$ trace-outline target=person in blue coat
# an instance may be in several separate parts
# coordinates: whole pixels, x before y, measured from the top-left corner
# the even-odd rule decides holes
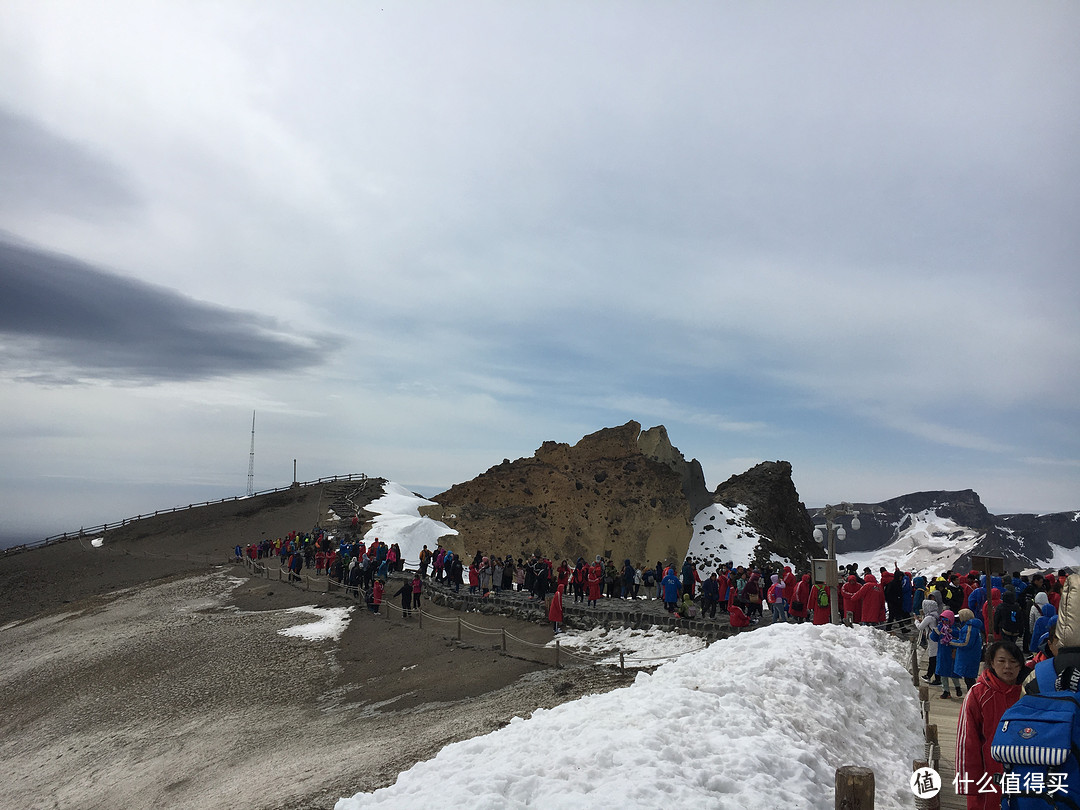
[[[954,681],[957,697],[963,696],[959,678],[954,671],[955,653],[955,648],[951,646],[953,635],[954,614],[952,610],[946,609],[941,613],[937,627],[929,632],[929,639],[938,643],[938,652],[935,673],[942,683],[943,691],[941,698],[946,699],[951,698],[950,685],[949,680]]]
[[[681,587],[679,579],[672,568],[668,568],[660,583],[666,610],[673,613],[678,600]]]
[[[969,690],[974,685],[980,673],[980,668],[985,630],[983,623],[970,609],[962,609],[956,616],[957,621],[951,644],[955,649],[954,670],[957,676],[964,679]]]
[[[1039,652],[1038,641],[1043,634],[1047,632],[1051,619],[1057,616],[1056,610],[1052,604],[1042,604],[1041,615],[1036,621],[1032,629],[1029,650],[1032,652]]]

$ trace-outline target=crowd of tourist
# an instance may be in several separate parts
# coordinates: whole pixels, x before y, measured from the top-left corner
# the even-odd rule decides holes
[[[400,547],[373,539],[369,544],[352,535],[337,539],[321,528],[306,532],[290,532],[286,537],[235,547],[236,560],[276,558],[293,581],[305,567],[332,578],[358,597],[362,592],[369,609],[377,614],[387,596],[399,598],[404,617],[419,609],[426,581],[486,598],[512,593],[544,603],[555,633],[561,633],[565,597],[577,605],[596,607],[604,600],[659,600],[669,613],[685,618],[726,616],[734,629],[766,621],[824,624],[832,621],[834,598],[839,617],[848,623],[869,625],[904,635],[914,632],[928,659],[924,682],[942,688],[941,699],[963,698],[957,729],[956,786],[971,810],[996,809],[1016,774],[991,757],[991,743],[1004,713],[1025,694],[1080,692],[1080,615],[1059,624],[1058,613],[1071,598],[1071,613],[1080,614],[1080,577],[1066,573],[1000,576],[946,572],[932,578],[882,566],[877,573],[853,564],[840,569],[839,588],[831,589],[787,565],[768,567],[723,565],[704,573],[690,556],[677,565],[659,561],[652,565],[603,558],[555,561],[539,553],[526,557],[489,555],[478,551],[469,560],[438,544],[433,551],[426,544],[395,592],[386,594],[390,575],[404,570]]]
[[[927,652],[926,683],[942,687],[941,699],[964,698],[958,719],[955,767],[957,792],[966,796],[969,810],[998,810],[1005,795],[1053,799],[1042,780],[1050,773],[1032,773],[1023,769],[1040,763],[1033,761],[1010,765],[1009,770],[991,754],[996,733],[1007,731],[1009,724],[1000,722],[1008,709],[1026,694],[1050,691],[1076,693],[1080,685],[1080,654],[1079,639],[1062,639],[1058,631],[1058,609],[1065,610],[1063,592],[1073,591],[1071,612],[1080,613],[1080,577],[1061,571],[1056,574],[989,576],[974,570],[966,575],[946,572],[930,581],[916,576],[913,607],[917,617],[916,629]],[[1034,739],[1042,730],[1025,707],[1020,739]],[[1063,623],[1075,634],[1079,615]],[[1055,776],[1064,776],[1065,764],[1057,763]],[[1006,745],[999,750],[1014,751],[1019,747]],[[1075,751],[1080,739],[1073,739],[1071,749]]]

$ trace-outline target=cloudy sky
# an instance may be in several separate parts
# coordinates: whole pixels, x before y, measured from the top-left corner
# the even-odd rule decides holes
[[[1080,509],[1080,53],[1077,3],[371,2],[5,2],[0,46],[0,532],[49,533],[246,490],[252,411],[257,411],[255,489],[304,480],[352,471],[387,477],[430,494],[553,440],[568,442],[628,420],[667,425],[673,444],[702,463],[710,487],[762,460],[789,459],[804,502],[877,501],[918,490],[974,488],[994,512]]]

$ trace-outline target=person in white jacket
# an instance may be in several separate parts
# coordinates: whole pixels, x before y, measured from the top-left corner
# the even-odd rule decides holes
[[[1030,638],[1036,622],[1043,616],[1042,607],[1049,603],[1047,592],[1041,590],[1035,594],[1034,601],[1029,609],[1028,620],[1028,624],[1026,636]]]
[[[929,593],[923,601],[920,614],[921,618],[915,625],[917,632],[926,639],[928,662],[927,674],[921,679],[931,685],[941,685],[940,679],[935,673],[938,646],[937,642],[928,637],[929,631],[937,626],[943,606],[941,592],[935,589]]]

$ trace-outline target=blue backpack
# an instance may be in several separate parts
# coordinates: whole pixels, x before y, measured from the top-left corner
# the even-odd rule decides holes
[[[1031,808],[1080,808],[1080,752],[1077,747],[1080,742],[1080,693],[1056,690],[1056,676],[1053,659],[1049,659],[1036,664],[1035,673],[1039,694],[1025,694],[1003,714],[991,744],[991,757],[1005,767],[1002,788],[1002,810],[1027,810]]]

